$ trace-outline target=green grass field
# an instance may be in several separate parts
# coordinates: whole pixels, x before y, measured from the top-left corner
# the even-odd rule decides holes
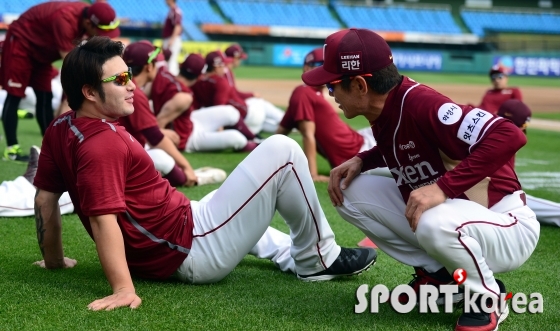
[[[248,257],[224,280],[214,285],[192,286],[174,282],[154,282],[135,279],[136,291],[144,302],[138,310],[121,309],[110,312],[91,312],[85,308],[91,301],[110,294],[110,289],[99,263],[94,244],[75,215],[65,215],[63,219],[63,239],[66,256],[77,259],[79,264],[73,269],[46,271],[31,264],[41,258],[37,244],[34,217],[16,218],[0,218],[0,330],[294,330],[452,330],[460,313],[423,315],[416,312],[404,315],[396,313],[387,305],[382,305],[380,314],[354,314],[355,290],[362,284],[384,284],[390,288],[409,281],[412,268],[404,266],[380,251],[377,265],[367,272],[357,277],[330,282],[311,284],[299,282],[294,275],[279,272],[270,262]],[[560,323],[560,298],[554,293],[558,293],[560,262],[557,255],[560,251],[559,228],[542,226],[539,244],[532,257],[516,271],[496,276],[504,281],[509,291],[526,293],[541,292],[544,297],[544,313],[536,315],[512,313],[499,330],[557,330]],[[522,182],[530,183],[528,193],[560,202],[560,133],[529,129],[529,143],[517,155],[517,170]],[[364,237],[361,232],[341,219],[329,202],[325,184],[319,182],[316,186],[322,206],[340,245],[353,246]],[[187,155],[194,167],[209,165],[224,168],[229,174],[245,155],[225,152]],[[20,120],[18,136],[25,151],[33,144],[40,145],[41,137],[35,120]],[[25,165],[0,160],[0,181],[13,179],[25,171]],[[198,200],[219,185],[210,185],[197,188],[179,189],[193,200]],[[347,121],[355,128],[362,128],[368,124],[363,118]],[[286,226],[277,215],[272,225],[286,232]],[[322,158],[319,163],[320,172],[327,175],[330,167]],[[542,172],[544,180],[539,181],[532,177],[534,172]],[[292,137],[301,143],[300,136],[293,133]],[[2,151],[6,142],[0,140]]]

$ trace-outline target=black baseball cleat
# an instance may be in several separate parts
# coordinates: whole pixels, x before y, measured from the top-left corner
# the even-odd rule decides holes
[[[442,268],[434,273],[430,273],[423,268],[419,267],[414,267],[416,273],[411,275],[414,277],[408,284],[417,294],[417,302],[419,299],[419,295],[420,285],[432,285],[437,287],[440,285],[452,285],[456,283],[452,277],[446,269]],[[459,288],[459,293],[453,294],[452,297],[452,303],[460,303],[464,298],[463,288]],[[409,299],[408,295],[404,293],[399,295],[398,300],[403,305],[408,303]],[[441,294],[436,300],[436,305],[445,305],[445,294]]]
[[[29,159],[27,169],[24,175],[22,176],[25,177],[32,185],[37,171],[40,152],[40,148],[36,146],[32,146],[30,149]]]
[[[320,272],[309,275],[297,275],[300,280],[311,282],[316,281],[325,281],[344,276],[348,276],[357,275],[370,268],[376,262],[377,254],[375,250],[371,248],[347,248],[341,247],[341,252],[337,258],[330,267]]]
[[[500,311],[499,304],[495,312],[489,313],[482,311],[481,306],[482,302],[479,300],[477,304],[479,312],[468,312],[470,313],[463,312],[456,324],[455,331],[493,331],[498,330],[498,326],[506,319],[509,313],[509,309],[506,304],[504,311]],[[496,279],[501,293],[506,293],[505,285],[500,280]]]

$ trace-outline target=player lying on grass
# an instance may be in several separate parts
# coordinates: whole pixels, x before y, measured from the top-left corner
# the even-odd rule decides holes
[[[244,51],[241,46],[237,44],[233,44],[226,49],[224,53],[227,61],[225,61],[226,65],[224,72],[224,76],[226,77],[229,84],[236,92],[239,97],[244,100],[248,105],[263,109],[265,113],[265,119],[262,126],[262,131],[271,133],[275,133],[284,114],[282,110],[275,106],[270,102],[260,97],[258,93],[254,92],[239,92],[235,83],[234,69],[240,66],[242,60],[247,59],[247,55]]]
[[[249,136],[254,137],[243,122],[237,110],[231,105],[209,107],[202,110],[194,111],[192,91],[163,67],[157,68],[156,64],[145,64],[146,59],[151,59],[159,51],[152,44],[146,41],[141,41],[129,45],[124,52],[123,58],[127,64],[132,67],[136,82],[141,78],[140,89],[151,83],[149,96],[153,103],[153,107],[158,126],[167,134],[171,134],[176,137],[172,138],[179,149],[187,152],[208,151],[214,151],[228,149],[233,149],[237,151],[251,151],[258,145],[254,142],[250,141],[239,131],[245,131]],[[141,66],[149,70],[151,74],[142,72],[135,74]],[[204,66],[204,60],[198,55],[201,66]],[[233,127],[238,128],[222,130],[223,127]],[[173,130],[164,129],[171,126]],[[144,75],[150,79],[143,79]]]
[[[540,223],[549,225],[560,226],[560,204],[548,200],[535,197],[527,194],[526,197],[527,205],[535,212],[537,219]],[[509,119],[526,134],[526,132],[531,116],[531,111],[528,106],[519,100],[510,100],[503,102],[496,115]]]
[[[315,87],[306,85],[300,85],[293,91],[285,114],[276,133],[288,135],[295,127],[302,133],[304,152],[308,161],[311,174],[314,181],[328,181],[330,177],[319,175],[317,167],[317,153],[321,154],[328,160],[331,167],[335,167],[354,156],[359,152],[371,149],[376,143],[371,130],[369,127],[356,132],[341,120],[333,108],[323,96],[324,85]],[[323,64],[323,48],[316,48],[305,56],[303,67],[303,73]]]
[[[111,309],[123,306],[138,307],[142,301],[135,291],[131,275],[154,279],[167,279],[174,276],[185,282],[197,284],[218,282],[229,274],[266,232],[276,210],[284,218],[290,229],[292,245],[290,251],[298,278],[309,281],[328,280],[340,276],[358,274],[371,266],[376,260],[376,250],[342,248],[336,244],[333,233],[320,206],[304,153],[295,141],[280,135],[268,138],[242,161],[212,196],[199,202],[191,201],[161,178],[144,148],[118,123],[117,119],[132,114],[136,88],[131,79],[128,67],[121,57],[123,44],[103,37],[95,37],[68,53],[62,65],[62,84],[73,112],[55,120],[45,134],[35,182],[36,187],[35,210],[38,243],[44,259],[37,264],[46,268],[67,268],[76,266],[76,261],[64,256],[61,237],[61,218],[57,202],[62,192],[68,191],[84,227],[95,242],[100,262],[113,293],[88,305],[91,310]]]
[[[363,115],[371,123],[377,146],[354,157],[331,171],[328,191],[332,203],[343,218],[360,229],[383,251],[400,262],[415,267],[415,277],[410,285],[418,291],[420,283],[436,285],[453,283],[450,273],[459,268],[466,270],[467,278],[463,285],[469,287],[471,292],[490,295],[498,299],[505,289],[502,283],[494,278],[494,274],[515,270],[527,260],[537,245],[540,227],[533,211],[526,205],[524,193],[513,169],[512,157],[526,142],[525,136],[511,122],[480,109],[459,105],[430,88],[399,74],[393,62],[392,52],[383,38],[370,30],[348,29],[330,35],[325,42],[324,65],[302,74],[303,81],[312,87],[325,84],[348,119]],[[507,317],[508,309],[485,313],[479,308],[489,303],[477,300],[478,312],[464,310],[455,327],[456,331],[479,330],[493,330]],[[394,179],[380,176],[360,175],[364,170],[389,166]],[[408,296],[404,294],[398,299],[403,303],[408,302]],[[462,299],[458,294],[453,301]]]

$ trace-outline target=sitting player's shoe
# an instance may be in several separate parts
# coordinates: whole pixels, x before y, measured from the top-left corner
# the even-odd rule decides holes
[[[210,184],[221,183],[226,179],[227,175],[225,171],[221,169],[208,167],[202,167],[204,168],[195,169],[194,172],[198,179],[197,184],[198,186]]]
[[[36,146],[31,146],[30,151],[29,160],[27,169],[24,175],[22,176],[25,177],[32,185],[37,171],[40,152],[40,148]]]
[[[418,301],[419,297],[419,293],[420,285],[433,285],[437,287],[440,285],[451,285],[456,283],[444,267],[436,272],[432,273],[427,272],[425,269],[418,267],[414,267],[416,273],[411,276],[415,277],[410,281],[408,285],[416,292]],[[456,303],[460,302],[464,299],[464,295],[462,292],[462,288],[460,288],[460,293],[453,294],[453,298],[452,303]],[[408,303],[409,299],[408,295],[404,293],[400,294],[398,299],[400,304],[404,304]],[[445,301],[445,295],[441,293],[436,302],[437,305],[444,305]]]
[[[22,151],[20,146],[18,145],[14,145],[6,148],[4,152],[3,158],[6,160],[10,160],[23,162],[27,162],[29,161],[29,157],[24,155],[22,155]]]
[[[18,110],[17,111],[17,115],[19,119],[31,119],[35,116],[33,114],[25,110],[20,109]]]
[[[491,331],[498,330],[498,325],[505,320],[509,313],[509,309],[506,304],[504,311],[499,311],[499,303],[496,311],[491,313],[486,313],[480,309],[481,303],[480,301],[477,303],[480,313],[470,312],[468,313],[464,312],[460,317],[456,324],[455,331]],[[496,279],[500,289],[501,294],[506,292],[504,284],[500,280]]]
[[[341,247],[341,252],[337,258],[330,267],[320,272],[309,275],[297,275],[300,280],[307,281],[324,281],[333,279],[339,277],[357,275],[368,269],[376,263],[377,254],[375,250],[371,248],[347,248]]]
[[[240,150],[238,151],[243,152],[250,152],[254,150],[258,145],[258,144],[252,141],[248,141],[246,146]]]

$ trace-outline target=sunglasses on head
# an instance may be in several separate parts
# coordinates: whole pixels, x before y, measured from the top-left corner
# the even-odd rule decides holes
[[[147,62],[148,64],[152,63],[152,62],[157,56],[161,51],[161,49],[160,47],[156,47],[156,49],[150,54],[148,59]]]
[[[120,86],[124,86],[131,80],[132,76],[131,68],[129,66],[128,71],[127,71],[111,76],[101,80],[101,82],[105,83],[110,82],[114,82],[114,84]]]
[[[330,82],[326,84],[327,90],[328,88],[329,93],[334,93],[334,85],[342,82],[343,80],[344,79],[339,79]],[[372,74],[365,74],[361,75],[357,75],[359,76],[364,77],[372,77]],[[358,76],[351,76],[350,79],[351,80]]]
[[[306,64],[310,67],[318,67],[323,65],[325,63],[322,61],[317,61],[315,62],[311,62]]]
[[[491,75],[491,80],[493,80],[502,79],[505,75],[502,73],[496,73]]]

